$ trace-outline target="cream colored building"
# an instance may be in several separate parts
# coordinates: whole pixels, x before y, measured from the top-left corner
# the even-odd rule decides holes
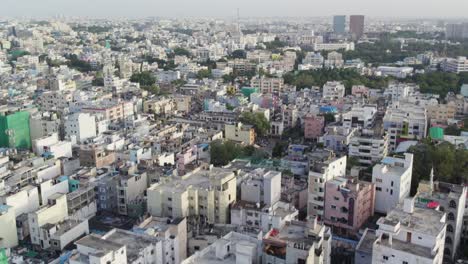
[[[244,144],[249,145],[253,145],[255,141],[255,132],[253,126],[247,125],[245,125],[239,122],[240,123],[234,124],[226,124],[225,127],[225,139],[243,143]]]
[[[45,232],[41,232],[42,227],[47,224],[55,224],[67,218],[68,214],[67,202],[66,195],[58,193],[49,197],[47,204],[40,208],[36,211],[28,214],[28,220],[29,228],[31,239],[31,244],[39,246],[42,248],[47,248],[51,245],[46,245],[48,239],[45,238]]]
[[[16,222],[14,209],[10,206],[6,205],[0,205],[0,226],[3,228],[0,228],[0,248],[10,248],[14,247],[18,245],[18,239],[16,227]]]
[[[259,88],[260,91],[265,94],[270,93],[278,93],[283,92],[284,86],[284,82],[283,78],[269,78],[265,77],[261,76],[263,77],[256,77],[252,78],[251,83],[251,87]]]
[[[225,169],[214,167],[208,170],[197,170],[182,177],[174,177],[166,182],[162,182],[152,185],[147,191],[147,201],[148,211],[152,216],[177,218],[182,217],[194,217],[209,223],[228,223],[230,218],[229,215],[230,205],[236,201],[236,177],[232,171]]]
[[[454,102],[450,102],[447,104],[429,105],[427,108],[428,117],[432,120],[439,120],[443,121],[444,120],[452,119],[454,118],[457,111],[457,107],[455,103]]]

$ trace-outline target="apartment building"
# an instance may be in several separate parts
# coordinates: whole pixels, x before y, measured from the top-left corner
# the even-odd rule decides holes
[[[136,227],[134,227],[134,231],[138,232],[141,231],[148,235],[162,238],[162,263],[167,264],[179,264],[187,258],[187,222],[186,218],[177,218],[173,219],[169,218],[162,218],[150,216]]]
[[[363,105],[361,106],[353,106],[351,110],[343,114],[342,119],[343,117],[343,126],[348,128],[355,127],[359,127],[365,129],[371,129],[374,125],[375,120],[377,113],[377,105]]]
[[[65,136],[70,139],[75,138],[78,143],[84,142],[87,139],[91,138],[96,137],[97,132],[96,123],[96,117],[88,113],[75,113],[65,117],[64,122],[64,126]]]
[[[309,139],[318,140],[319,137],[323,135],[323,130],[325,122],[324,117],[315,115],[308,113],[310,114],[306,114],[303,118],[304,124],[304,137],[305,139]]]
[[[255,142],[255,131],[253,127],[254,126],[242,124],[243,123],[239,122],[235,124],[226,124],[225,127],[225,139],[234,141],[242,143],[246,145],[253,145]]]
[[[455,103],[456,102],[450,102],[446,104],[430,105],[427,106],[427,114],[429,119],[431,119],[431,122],[437,121],[441,121],[445,122],[450,119],[454,119],[457,112],[457,107]]]
[[[446,213],[437,210],[425,208],[416,208],[414,205],[414,198],[406,198],[404,203],[388,213],[386,217],[381,217],[377,222],[378,228],[375,233],[367,229],[361,239],[356,249],[356,263],[409,263],[442,264],[443,260],[446,231]]]
[[[387,156],[389,143],[388,137],[386,134],[382,135],[377,135],[365,133],[356,133],[351,139],[348,148],[348,155],[351,157],[355,157],[362,166],[368,166],[378,162]]]
[[[18,244],[18,236],[16,228],[16,220],[14,208],[8,205],[0,205],[0,224],[3,228],[0,229],[0,248],[7,248],[5,249],[16,247]]]
[[[50,196],[47,203],[37,210],[28,214],[28,219],[29,231],[31,238],[31,243],[36,246],[45,249],[50,247],[48,236],[48,232],[42,232],[48,230],[49,225],[56,224],[66,219],[68,215],[68,210],[66,196],[65,194],[56,193],[56,194]]]
[[[444,257],[454,261],[460,249],[460,245],[463,229],[463,219],[466,208],[467,187],[465,186],[441,182],[433,181],[433,174],[431,174],[431,181],[421,181],[418,187],[418,191],[415,197],[415,206],[422,208],[438,207],[439,210],[446,213],[446,231]]]
[[[333,233],[342,236],[353,237],[357,236],[359,230],[362,226],[370,217],[374,215],[375,189],[374,184],[364,181],[360,181],[356,178],[351,178],[337,177],[326,182],[325,187],[324,217],[323,218],[325,224],[331,227]]]
[[[417,140],[425,138],[427,134],[427,126],[428,118],[426,109],[424,107],[412,104],[401,104],[397,102],[388,108],[383,119],[383,126],[389,137],[389,150],[394,151],[400,142],[407,140],[417,139]]]
[[[267,171],[261,168],[258,168],[248,173],[246,177],[243,178],[240,185],[241,193],[241,200],[248,202],[257,203],[264,205],[271,206],[280,200],[281,196],[281,172],[273,171]]]
[[[458,73],[456,74],[463,72],[468,72],[468,61],[467,57],[465,57],[459,56],[461,57],[453,58],[448,58],[444,60],[441,64],[441,67],[443,71],[447,72]]]
[[[332,81],[328,81],[330,82],[325,83],[323,87],[322,97],[325,99],[334,99],[343,98],[345,95],[345,86],[340,82]]]
[[[82,145],[79,151],[80,155],[79,156],[81,166],[86,166],[100,168],[110,165],[116,161],[116,156],[114,152],[107,151],[103,146],[89,145]]]
[[[176,177],[171,180],[152,185],[147,191],[148,211],[152,216],[167,217],[191,217],[203,222],[212,223],[228,223],[230,206],[236,199],[236,177],[232,171],[225,169],[213,167],[208,170],[198,170],[180,177]]]
[[[331,152],[319,159],[310,162],[310,168],[308,178],[308,205],[307,214],[309,218],[313,218],[317,217],[319,221],[323,219],[325,202],[325,186],[326,182],[340,176],[345,176],[346,172],[346,156],[340,157],[336,157],[334,153]]]
[[[182,262],[182,264],[194,264],[203,263],[222,264],[220,263],[228,264],[251,263],[261,263],[261,258],[263,254],[262,249],[261,240],[248,234],[233,232],[229,232],[229,233],[215,241],[207,247],[202,250],[197,252]]]
[[[148,186],[147,172],[138,172],[134,166],[129,168],[124,168],[120,173],[118,177],[117,186],[117,212],[122,215],[127,215],[131,217],[138,217],[144,215],[144,194]]]
[[[372,181],[375,185],[376,192],[375,197],[375,211],[381,213],[387,213],[393,209],[407,197],[408,197],[410,193],[413,165],[413,154],[405,153],[403,158],[391,157],[386,157],[378,164],[373,167],[372,176]]]
[[[263,241],[264,263],[278,263],[291,264],[302,263],[317,264],[321,263],[326,264],[330,263],[331,243],[332,236],[329,228],[318,223],[316,218],[315,220],[308,222],[290,221],[281,229],[272,229],[264,236]]]
[[[282,78],[273,78],[261,76],[257,76],[251,79],[251,87],[258,88],[263,94],[272,93],[279,94],[277,93],[282,93],[284,88],[284,79]]]

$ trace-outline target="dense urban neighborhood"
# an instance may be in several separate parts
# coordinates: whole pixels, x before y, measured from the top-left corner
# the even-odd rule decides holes
[[[226,18],[87,19],[58,16],[46,19],[4,19],[0,24],[0,264],[47,263],[60,264],[309,264],[353,263],[360,264],[423,264],[468,263],[468,20],[416,19],[382,19],[350,14],[316,18],[262,18],[242,17],[237,9],[237,16]]]

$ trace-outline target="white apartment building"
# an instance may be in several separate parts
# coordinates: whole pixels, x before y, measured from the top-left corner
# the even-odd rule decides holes
[[[36,211],[40,207],[39,194],[38,188],[36,186],[28,185],[17,190],[13,190],[10,192],[6,192],[0,196],[0,204],[7,205],[12,207],[16,218],[22,214],[27,214]]]
[[[0,205],[0,226],[3,228],[0,228],[0,248],[10,248],[14,247],[18,245],[18,237],[16,227],[16,221],[14,208],[10,206],[6,205]]]
[[[263,94],[272,93],[279,93],[283,92],[284,88],[284,79],[282,78],[270,78],[262,76],[261,77],[257,76],[252,78],[251,83],[251,87],[258,88]]]
[[[343,49],[346,51],[354,50],[355,49],[355,45],[354,42],[345,42],[341,43],[314,43],[313,47],[314,51],[319,51],[324,50],[324,51],[343,50]]]
[[[31,238],[31,242],[32,244],[44,249],[50,247],[48,243],[47,234],[46,232],[42,232],[42,228],[46,225],[55,224],[61,221],[65,220],[68,215],[66,195],[58,193],[49,197],[48,204],[44,205],[37,210],[28,214],[28,219],[29,231]]]
[[[330,259],[332,235],[329,228],[320,224],[315,219],[308,222],[290,221],[280,230],[274,229],[270,230],[263,238],[263,250],[264,254],[263,259],[265,263],[298,264],[296,263],[319,264],[330,264]]]
[[[427,208],[430,203],[437,203],[439,210],[446,213],[446,235],[445,242],[444,257],[454,260],[460,249],[460,245],[463,229],[463,219],[466,209],[467,187],[466,186],[434,181],[433,180],[433,173],[431,173],[431,181],[421,181],[418,187],[418,191],[416,195],[416,207]]]
[[[373,243],[372,252],[372,263],[407,264],[413,263],[430,264],[443,264],[443,259],[446,230],[446,214],[440,211],[431,209],[414,207],[414,198],[406,198],[403,204],[388,213],[386,217],[380,218],[377,223],[379,227],[376,231],[376,238]]]
[[[172,82],[181,78],[181,75],[179,71],[157,71],[156,74],[157,82],[159,83],[168,84]]]
[[[340,157],[336,157],[333,155],[332,157],[328,157],[324,160],[317,162],[314,164],[310,164],[310,169],[308,179],[308,218],[318,218],[318,221],[322,219],[324,212],[325,184],[326,182],[339,176],[346,176],[346,156]]]
[[[322,97],[325,99],[334,99],[343,98],[345,95],[345,86],[340,82],[332,81],[328,81],[330,82],[325,83],[323,87],[323,92]]]
[[[453,58],[448,58],[443,61],[441,65],[443,71],[455,73],[468,72],[468,61],[467,57],[465,57],[459,56],[461,57]]]
[[[383,95],[389,97],[391,97],[392,101],[398,101],[401,99],[407,98],[412,94],[414,93],[414,87],[410,85],[403,83],[396,83],[392,84],[389,84],[387,88],[384,91]]]
[[[94,234],[90,234],[75,242],[77,247],[77,251],[70,258],[70,264],[86,264],[90,263],[103,264],[127,264],[127,250],[126,245],[113,242],[102,238]]]
[[[191,217],[210,223],[228,223],[230,206],[236,199],[236,177],[232,171],[225,169],[213,167],[208,170],[198,170],[180,177],[176,177],[166,182],[161,182],[153,185],[147,190],[148,212],[153,216],[177,218],[178,217]]]
[[[303,70],[318,69],[323,67],[324,61],[324,57],[319,53],[312,52],[308,52],[302,61],[302,64],[299,65],[299,70]]]
[[[427,134],[427,124],[428,120],[426,108],[412,104],[402,104],[399,102],[395,102],[392,106],[388,107],[383,120],[383,126],[389,137],[389,150],[394,151],[399,143],[400,142],[406,139],[417,139],[417,140],[425,138]]]
[[[65,117],[64,125],[65,129],[65,134],[67,138],[71,138],[75,137],[78,142],[82,142],[87,139],[92,138],[96,136],[96,118],[92,114],[86,113],[75,113]]]
[[[381,136],[377,135],[373,135],[361,133],[355,135],[351,138],[350,143],[348,147],[348,154],[350,157],[354,157],[358,159],[359,163],[363,165],[371,165],[381,160],[388,155],[388,144],[389,146],[388,136],[385,134]]]
[[[221,238],[216,240],[212,244],[200,251],[194,252],[196,253],[183,261],[182,264],[199,264],[203,263],[218,264],[234,264],[261,263],[261,257],[263,254],[262,249],[261,236],[257,238],[249,235],[235,232],[231,232]]]
[[[187,258],[187,222],[186,218],[179,218],[173,219],[167,218],[149,217],[140,224],[136,229],[143,231],[146,235],[162,238],[162,263],[169,264],[180,264],[183,260]]]
[[[374,124],[375,118],[377,114],[377,105],[364,105],[362,106],[353,106],[351,110],[343,114],[343,126],[349,128],[354,127],[358,127],[366,129],[372,128]]]
[[[413,165],[413,154],[405,153],[404,158],[386,157],[378,164],[373,167],[372,177],[372,181],[375,185],[376,190],[375,195],[375,211],[381,213],[387,213],[392,210],[407,197],[409,196],[410,192],[412,175]]]
[[[376,71],[377,75],[384,76],[392,76],[398,78],[405,78],[413,73],[414,69],[415,68],[409,67],[402,67],[384,66],[379,66]]]
[[[262,203],[256,203],[240,200],[231,206],[231,224],[241,227],[251,227],[262,230],[265,233],[269,231],[273,228],[277,229],[281,229],[286,223],[297,219],[299,212],[293,205],[280,201],[270,206]]]
[[[273,171],[267,171],[261,168],[259,168],[249,173],[242,181],[241,186],[241,200],[254,203],[258,203],[264,205],[271,206],[280,200],[281,196],[281,172]]]

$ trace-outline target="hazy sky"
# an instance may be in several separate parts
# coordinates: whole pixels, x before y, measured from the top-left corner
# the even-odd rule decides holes
[[[238,7],[242,16],[327,16],[335,14],[360,14],[383,17],[447,17],[468,18],[468,0],[280,0],[154,0],[0,0],[0,16],[32,16],[39,17],[50,16],[58,14],[78,16],[105,17],[116,17],[179,16],[234,16]]]

